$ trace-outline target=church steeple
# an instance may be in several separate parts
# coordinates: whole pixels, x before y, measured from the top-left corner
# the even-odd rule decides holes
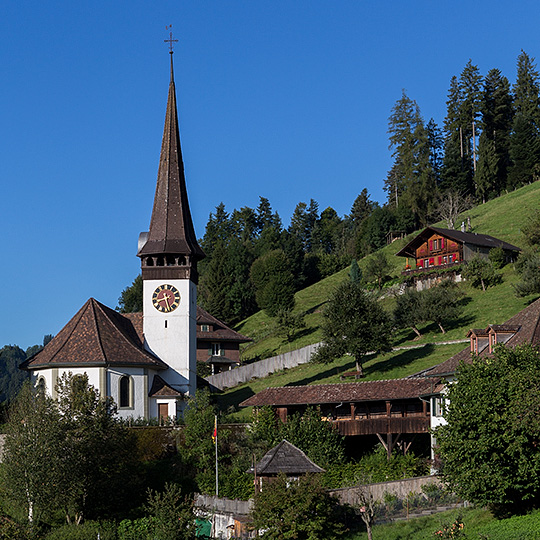
[[[155,196],[149,232],[140,234],[138,255],[141,259],[142,273],[143,279],[187,278],[197,283],[197,262],[206,256],[197,241],[189,208],[180,142],[173,68],[173,53],[171,49],[171,67],[167,106]]]

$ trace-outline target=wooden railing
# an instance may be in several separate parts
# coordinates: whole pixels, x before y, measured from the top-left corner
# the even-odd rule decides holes
[[[340,434],[349,436],[356,435],[365,435],[389,433],[428,433],[430,425],[430,420],[429,416],[424,414],[416,416],[395,417],[383,415],[377,417],[354,419],[341,419],[333,421]]]

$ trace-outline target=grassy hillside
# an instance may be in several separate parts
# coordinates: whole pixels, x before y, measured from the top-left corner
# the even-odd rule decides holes
[[[524,516],[515,516],[511,518],[498,520],[494,519],[487,510],[467,508],[419,518],[388,524],[375,525],[372,536],[378,540],[432,540],[437,537],[436,532],[440,530],[442,526],[452,523],[460,515],[464,525],[462,538],[483,538],[493,540],[533,540],[540,537],[540,512],[537,511]],[[347,536],[345,540],[367,540],[367,533],[358,533]]]
[[[306,329],[299,333],[295,340],[289,343],[283,338],[277,335],[274,321],[263,312],[259,312],[242,322],[236,329],[240,332],[253,338],[254,342],[246,346],[243,351],[244,360],[263,358],[298,348],[320,340],[319,327],[322,315],[322,308],[332,290],[342,281],[348,278],[347,268],[297,293],[295,312],[305,314]],[[523,242],[520,230],[529,218],[540,206],[540,183],[536,182],[465,212],[457,221],[458,223],[470,216],[473,232],[489,234],[521,247]],[[507,319],[525,306],[528,300],[515,298],[511,285],[518,280],[511,266],[505,268],[503,284],[484,293],[463,287],[470,298],[465,308],[464,316],[450,331],[448,337],[452,339],[462,338],[470,326],[481,327],[491,323],[500,323]],[[404,259],[394,255],[415,236],[410,234],[408,237],[382,249],[392,264],[391,276],[398,277],[405,263]],[[397,335],[397,343],[405,344],[415,337],[411,332]],[[425,342],[432,342],[440,339],[434,327],[426,329],[431,333],[425,338]],[[361,269],[365,264],[365,259],[358,262]],[[392,300],[386,300],[387,307],[391,308]],[[441,222],[435,225],[447,227]]]
[[[442,335],[435,323],[418,327],[424,335],[419,341],[411,330],[397,331],[394,337],[394,347],[420,347],[367,358],[364,366],[366,375],[364,380],[378,380],[404,377],[446,360],[465,346],[463,344],[433,345],[440,342],[464,339],[469,328],[483,328],[490,324],[500,324],[528,305],[536,296],[521,298],[515,296],[513,286],[519,279],[512,265],[507,265],[502,271],[502,283],[483,292],[461,282],[460,287],[465,294],[463,301],[463,315]],[[342,281],[348,279],[347,268],[297,293],[295,312],[305,314],[306,328],[290,343],[278,335],[273,320],[262,311],[247,319],[237,327],[238,331],[253,338],[254,342],[244,349],[244,360],[264,358],[320,341],[321,337],[319,326],[322,318],[322,309],[331,291]],[[520,189],[468,211],[458,221],[471,217],[473,232],[490,234],[518,246],[524,246],[520,230],[529,218],[540,205],[540,182]],[[248,409],[239,411],[237,405],[243,400],[268,387],[330,383],[340,382],[343,374],[354,369],[354,363],[350,357],[346,356],[326,365],[308,364],[273,374],[263,379],[256,379],[227,391],[219,397],[220,408],[224,411],[236,411],[231,418],[241,421],[248,420],[251,413]],[[404,264],[404,259],[394,256],[414,235],[382,249],[393,264],[392,275],[399,276]],[[395,300],[390,296],[382,301],[386,309],[391,310]],[[366,263],[359,260],[360,269]],[[355,379],[344,378],[350,382]]]

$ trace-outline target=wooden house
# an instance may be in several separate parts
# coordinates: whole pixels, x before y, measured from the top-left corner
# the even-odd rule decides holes
[[[227,370],[232,369],[232,367],[240,364],[240,344],[251,341],[251,339],[233,330],[216,318],[198,306],[196,322],[197,326],[197,362],[201,362],[211,365],[211,375]]]
[[[420,436],[429,441],[430,413],[429,400],[423,400],[420,396],[429,394],[439,382],[431,378],[419,378],[414,378],[347,383],[269,388],[245,400],[239,406],[271,406],[282,421],[286,422],[289,415],[304,412],[307,407],[318,407],[323,417],[328,421],[333,423],[341,434],[348,437],[361,437],[366,444],[379,440],[385,448],[389,456],[398,441],[402,441],[405,454],[410,447],[413,437]]]
[[[259,462],[250,468],[247,472],[254,475],[254,482],[260,492],[264,484],[270,482],[280,474],[284,474],[290,479],[298,479],[299,477],[309,473],[321,473],[326,471],[308,458],[304,452],[284,439],[284,440],[267,452]]]
[[[521,249],[504,241],[485,234],[479,234],[435,227],[427,227],[395,255],[407,258],[405,273],[417,271],[424,271],[432,268],[447,267],[471,260],[476,255],[487,258],[491,249],[501,247],[504,251],[508,261],[514,261]]]

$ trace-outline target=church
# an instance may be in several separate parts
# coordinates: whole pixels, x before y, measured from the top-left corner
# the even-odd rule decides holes
[[[20,367],[30,372],[33,383],[54,397],[57,380],[65,373],[87,374],[90,383],[104,396],[111,396],[117,405],[119,416],[123,418],[175,418],[182,414],[187,396],[193,396],[196,391],[197,263],[206,256],[197,241],[188,202],[180,142],[173,68],[173,53],[171,48],[170,79],[165,122],[154,202],[149,230],[139,235],[137,255],[140,259],[143,284],[143,314],[121,314],[90,298],[58,334],[38,353],[24,362]]]

